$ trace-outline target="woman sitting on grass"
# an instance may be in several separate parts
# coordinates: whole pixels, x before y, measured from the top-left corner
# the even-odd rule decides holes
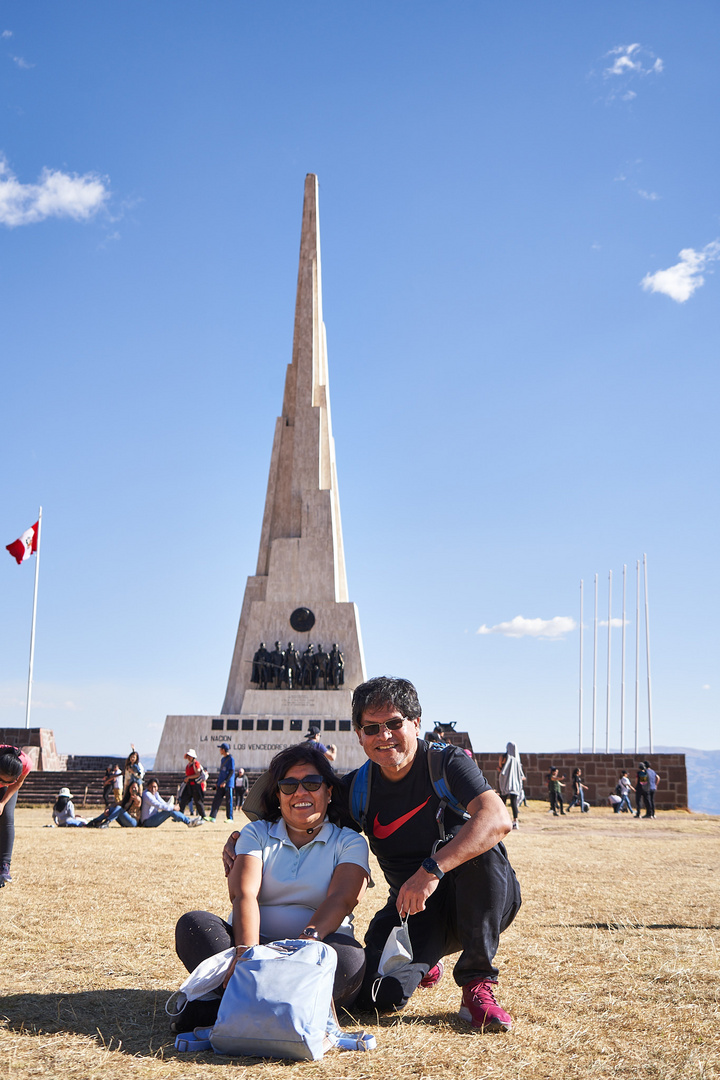
[[[87,821],[82,818],[76,818],[74,805],[72,801],[73,796],[67,787],[62,787],[59,792],[58,797],[53,807],[52,815],[54,824],[59,827],[86,827]]]
[[[118,821],[122,827],[136,827],[139,823],[142,801],[138,781],[131,781],[121,803],[113,808],[107,808],[102,814],[88,822],[88,827],[104,828],[114,821]]]
[[[369,873],[367,841],[359,833],[334,823],[339,819],[331,800],[336,777],[326,756],[313,746],[303,742],[277,754],[270,764],[260,817],[244,827],[236,844],[236,857],[228,881],[232,912],[230,923],[206,911],[192,911],[181,917],[176,928],[176,952],[189,972],[208,957],[235,945],[236,956],[226,978],[226,984],[239,957],[252,945],[288,938],[326,941],[336,952],[338,958],[333,993],[335,1005],[350,1006],[361,988],[365,965],[363,948],[354,938],[351,914],[365,891]],[[221,996],[214,995],[207,1000],[191,1001],[173,1026],[179,1031],[214,1024]]]

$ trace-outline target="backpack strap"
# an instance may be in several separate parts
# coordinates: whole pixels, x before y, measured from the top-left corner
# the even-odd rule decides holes
[[[365,831],[370,794],[372,772],[369,758],[356,772],[350,787],[349,798],[349,806],[352,817],[360,826],[363,831]]]
[[[436,817],[441,843],[447,839],[444,826],[444,818],[445,810],[448,806],[453,813],[465,820],[469,820],[470,816],[465,809],[453,795],[448,782],[446,772],[447,753],[450,748],[450,744],[432,743],[428,745],[427,760],[430,779],[434,790],[440,801]]]

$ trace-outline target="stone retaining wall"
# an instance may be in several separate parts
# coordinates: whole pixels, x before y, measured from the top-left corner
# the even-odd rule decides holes
[[[551,767],[556,766],[566,778],[562,796],[566,804],[571,799],[571,774],[576,767],[581,767],[584,782],[590,789],[584,794],[591,805],[607,805],[607,795],[613,791],[623,770],[627,771],[631,782],[635,787],[635,777],[640,758],[627,754],[521,753],[521,759],[526,777],[525,790],[528,798],[549,800],[546,777]],[[685,755],[680,753],[647,755],[652,767],[660,778],[655,798],[656,809],[688,809],[687,777]],[[497,789],[498,754],[474,753],[475,759],[491,784]],[[634,805],[634,794],[630,794]]]

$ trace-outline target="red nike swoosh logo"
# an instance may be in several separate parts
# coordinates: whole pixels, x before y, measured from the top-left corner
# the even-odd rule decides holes
[[[415,808],[386,825],[380,824],[377,814],[373,826],[373,835],[379,839],[384,839],[390,836],[422,809],[430,801],[431,795],[426,800]]]

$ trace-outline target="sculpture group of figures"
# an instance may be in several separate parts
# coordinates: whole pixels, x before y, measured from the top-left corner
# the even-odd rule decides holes
[[[311,643],[301,654],[290,641],[286,650],[282,650],[280,641],[276,641],[274,650],[269,652],[263,641],[253,657],[251,682],[256,683],[259,689],[291,689],[337,689],[344,684],[344,656],[337,643],[333,644],[329,653],[319,643],[316,651]]]

